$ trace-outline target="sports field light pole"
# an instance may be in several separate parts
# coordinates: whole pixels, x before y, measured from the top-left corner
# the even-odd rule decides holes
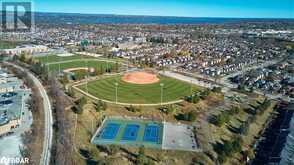
[[[48,58],[49,54],[47,54],[47,65],[48,77],[49,75],[49,56]]]
[[[116,81],[115,86],[116,90],[115,88],[116,92],[115,94],[116,96],[116,105],[118,102],[118,83]]]
[[[190,83],[191,87],[191,96],[193,93],[193,86],[192,85],[193,81],[192,78]]]
[[[88,83],[89,71],[88,64],[88,60],[86,60],[87,76],[86,74],[86,87],[87,95],[89,93],[88,90]]]
[[[164,83],[162,83],[160,84],[161,90],[161,106],[163,102],[163,91]]]
[[[59,74],[60,76],[61,72],[60,69],[61,71],[60,64],[60,63],[62,59],[62,57],[59,58],[59,64],[58,62],[59,68]]]

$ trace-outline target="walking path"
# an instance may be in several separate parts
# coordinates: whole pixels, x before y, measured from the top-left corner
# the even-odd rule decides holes
[[[30,78],[31,78],[38,89],[40,93],[43,100],[43,106],[45,117],[45,123],[44,136],[43,149],[40,162],[40,165],[49,165],[50,161],[51,151],[52,146],[53,130],[53,120],[51,104],[49,98],[45,89],[40,80],[32,73],[27,69],[21,67],[12,63],[6,62],[5,63],[14,67],[18,69],[27,73]]]

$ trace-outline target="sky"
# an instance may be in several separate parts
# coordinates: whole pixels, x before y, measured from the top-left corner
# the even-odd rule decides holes
[[[294,0],[143,0],[72,0],[34,0],[35,11],[46,12],[78,13],[99,14],[137,15],[169,16],[201,17],[209,17],[252,18],[294,18]]]

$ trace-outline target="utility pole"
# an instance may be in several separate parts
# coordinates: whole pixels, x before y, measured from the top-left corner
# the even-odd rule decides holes
[[[161,90],[161,106],[163,102],[163,91],[164,83],[162,83],[160,84]]]
[[[115,91],[116,101],[116,105],[118,102],[118,83],[116,81],[115,86]]]

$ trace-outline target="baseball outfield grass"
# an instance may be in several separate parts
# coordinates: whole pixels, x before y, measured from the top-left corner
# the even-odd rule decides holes
[[[118,102],[122,103],[139,104],[157,104],[161,103],[161,88],[160,83],[164,84],[163,91],[163,103],[167,102],[176,101],[182,99],[183,97],[191,94],[191,84],[174,79],[166,77],[160,76],[160,82],[152,84],[142,85],[127,83],[121,80],[121,76],[112,76],[114,77],[109,77],[102,79],[94,81],[88,83],[88,92],[92,95],[100,99],[106,100],[114,102],[116,101],[116,88],[115,83],[118,82],[117,91],[117,98]],[[82,85],[77,87],[86,92],[86,85]],[[197,89],[193,85],[193,90]]]

